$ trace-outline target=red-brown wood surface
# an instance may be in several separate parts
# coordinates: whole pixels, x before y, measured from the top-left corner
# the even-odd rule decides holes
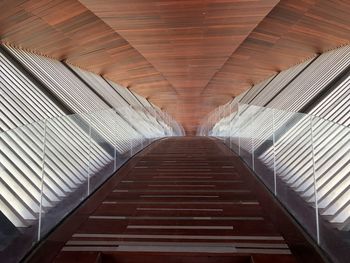
[[[38,251],[31,258],[30,262],[50,262],[54,258],[55,262],[164,262],[165,257],[170,262],[253,262],[257,263],[270,262],[303,262],[307,259],[313,262],[322,262],[285,215],[277,216],[276,211],[280,211],[270,200],[266,207],[260,195],[262,188],[241,163],[221,142],[206,138],[185,137],[181,138],[166,139],[156,143],[136,157],[131,166],[120,171],[84,205],[53,233]],[[280,218],[283,223],[276,225],[272,218]],[[57,248],[61,250],[56,257]],[[300,253],[296,248],[302,248]]]
[[[212,94],[226,94],[230,96],[236,96],[248,87],[275,74],[276,73],[315,55],[345,44],[350,43],[350,20],[348,11],[350,7],[350,1],[345,1],[337,0],[333,1],[321,0],[304,1],[288,0],[282,0],[264,19],[232,55],[218,73],[213,77],[203,93],[207,95]]]
[[[0,4],[0,40],[4,42],[71,63],[100,74],[130,88],[172,114],[184,125],[186,131],[193,134],[197,128],[198,122],[210,110],[237,95],[254,84],[274,74],[321,52],[349,43],[350,37],[349,1],[337,0],[261,0],[183,0],[179,1],[163,0],[132,0],[128,1],[118,0],[21,0],[2,0]]]
[[[123,38],[78,1],[74,0],[2,0],[0,4],[0,41],[21,48],[67,62],[112,79],[125,87],[137,87],[137,93],[150,98],[152,102],[162,106],[171,104],[177,99],[176,92],[165,78],[136,50]]]
[[[181,100],[181,107],[184,111],[180,118],[182,122],[187,124],[196,117],[200,108],[194,109],[193,105],[200,103],[199,95],[210,80],[220,69],[229,57],[249,34],[277,3],[277,0],[250,1],[222,0],[217,1],[199,0],[165,0],[161,1],[157,0],[144,1],[144,0],[119,1],[101,0],[81,0],[82,3],[123,37],[149,61],[172,85],[176,90]]]

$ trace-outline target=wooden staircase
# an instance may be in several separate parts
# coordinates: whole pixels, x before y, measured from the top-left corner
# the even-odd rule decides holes
[[[269,221],[246,180],[237,170],[232,161],[231,154],[224,151],[212,139],[194,138],[166,139],[138,161],[134,168],[119,182],[98,207],[69,239],[54,262],[146,262],[296,262],[285,240]]]

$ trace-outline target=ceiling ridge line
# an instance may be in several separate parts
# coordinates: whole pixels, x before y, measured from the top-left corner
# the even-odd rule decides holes
[[[147,59],[125,38],[116,31],[101,18],[97,15],[89,8],[84,4],[81,1],[77,0],[82,6],[83,6],[90,12],[99,20],[105,25],[109,28],[122,39],[140,55],[156,72],[158,72],[161,77],[168,82],[169,86],[173,89],[177,97],[179,94],[176,89],[171,83],[156,67]],[[132,86],[131,84],[130,86]]]

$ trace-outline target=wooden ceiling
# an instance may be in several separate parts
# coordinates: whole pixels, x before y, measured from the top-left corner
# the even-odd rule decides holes
[[[202,93],[210,97],[210,94],[227,94],[231,97],[237,95],[243,91],[248,87],[263,80],[272,75],[317,54],[350,42],[350,1],[326,0],[318,1],[314,0],[310,1],[304,1],[286,0],[279,3],[248,37],[232,55],[221,69],[211,80]]]
[[[150,97],[152,102],[162,106],[169,105],[177,99],[176,92],[165,78],[135,49],[123,38],[78,1],[71,0],[1,0],[0,5],[0,41],[28,50],[73,64],[102,75],[114,80],[125,87],[129,86],[137,88],[137,92],[146,97]]]
[[[1,41],[70,63],[100,74],[134,90],[159,106],[169,111],[183,124],[188,133],[193,133],[204,114],[215,107],[226,102],[252,85],[317,53],[348,43],[350,39],[350,1],[338,0],[264,0],[127,0],[57,0],[1,0],[0,5],[0,37]]]
[[[278,1],[236,1],[174,0],[163,1],[155,0],[81,0],[82,3],[125,39],[145,57],[170,82],[180,95],[188,96],[189,90],[191,95],[199,95],[212,77],[222,66],[228,58],[247,36],[266,15]]]

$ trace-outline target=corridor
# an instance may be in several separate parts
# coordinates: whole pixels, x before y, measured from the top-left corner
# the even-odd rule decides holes
[[[276,225],[269,216],[277,217],[278,213],[283,214],[269,198],[269,194],[232,152],[218,140],[201,137],[165,138],[152,144],[127,163],[49,237],[32,257],[31,262],[47,261],[62,262],[223,262],[252,262],[256,263],[267,262],[307,262],[296,260],[303,257],[303,253],[316,262],[319,260],[300,233],[296,233],[292,223],[288,222],[283,225]],[[55,258],[46,258],[48,250]],[[286,216],[281,216],[279,220],[285,221]],[[285,225],[288,229],[282,234]],[[295,246],[294,252],[290,246]],[[289,236],[294,237],[288,241]]]

